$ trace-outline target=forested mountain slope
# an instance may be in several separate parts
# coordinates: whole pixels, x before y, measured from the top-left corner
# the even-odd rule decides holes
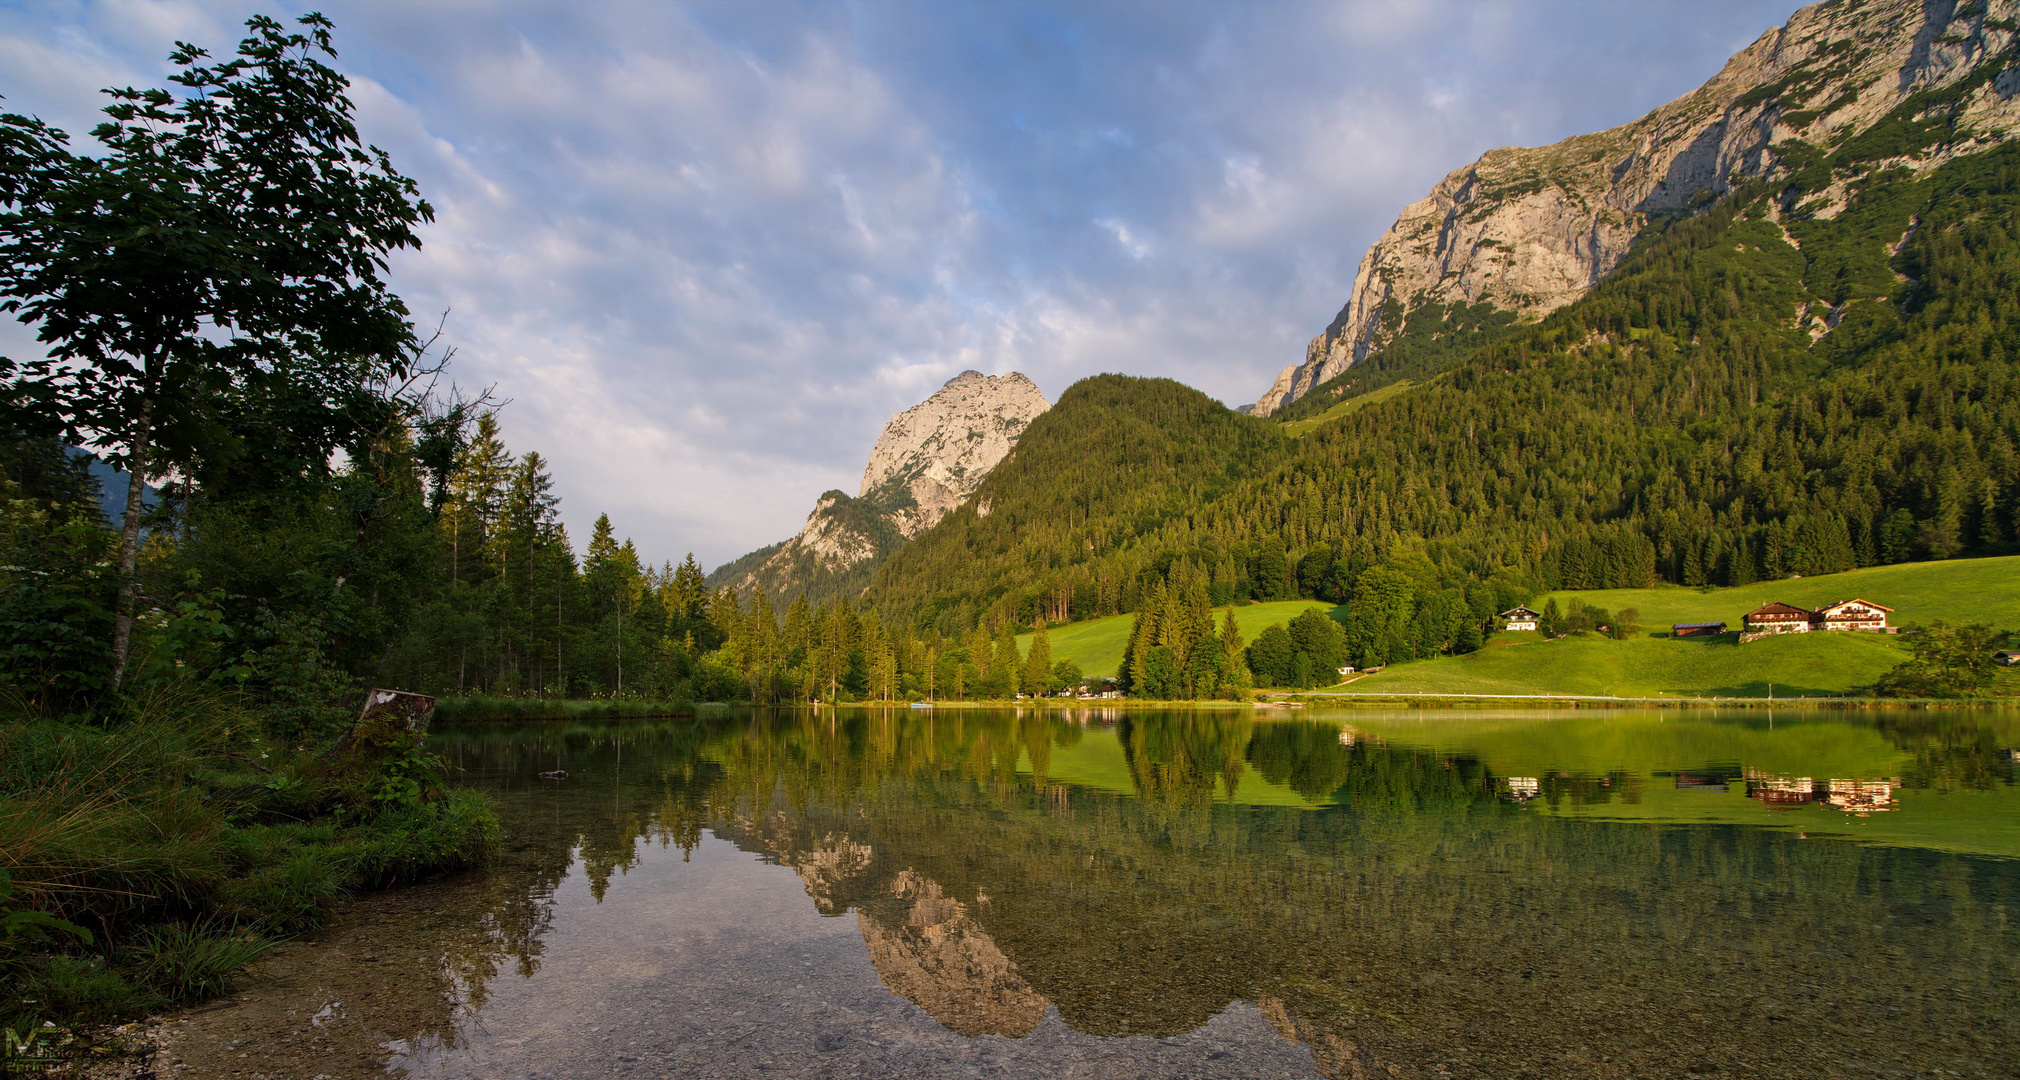
[[[1286,438],[1275,423],[1239,416],[1199,392],[1170,380],[1101,375],[1076,383],[1026,429],[1016,449],[983,481],[973,498],[886,561],[868,597],[889,616],[939,626],[943,633],[964,630],[980,617],[1025,621],[1042,614],[1054,621],[1133,610],[1141,559],[1158,560],[1192,530],[1191,515],[1281,458]],[[991,607],[1009,596],[1009,607]]]
[[[1628,124],[1538,148],[1499,148],[1449,175],[1402,215],[1363,257],[1348,301],[1325,331],[1311,341],[1303,362],[1287,368],[1250,411],[1269,416],[1318,389],[1320,398],[1367,391],[1381,384],[1348,369],[1373,360],[1420,367],[1429,341],[1548,313],[1583,295],[1619,265],[1651,221],[1700,209],[1756,178],[1797,174],[1830,181],[1805,185],[1803,212],[1822,217],[1836,213],[1857,188],[1843,168],[1826,178],[1815,167],[1879,161],[1920,172],[2010,139],[2019,118],[2020,0],[1834,0],[1805,7],[1740,53],[1702,87]]]
[[[1796,174],[1741,188],[1696,216],[1658,220],[1614,274],[1584,298],[1466,353],[1444,374],[1326,424],[1301,439],[1272,438],[1253,421],[1199,406],[1180,423],[1191,453],[1168,465],[1118,451],[1151,430],[1132,395],[1155,386],[1159,402],[1183,400],[1182,387],[1107,377],[1071,388],[980,493],[997,515],[963,511],[888,566],[870,595],[894,614],[977,607],[1024,622],[1057,610],[1057,597],[1116,599],[1071,605],[1072,616],[1130,609],[1131,597],[1187,574],[1204,577],[1214,600],[1299,594],[1354,602],[1353,620],[1383,623],[1356,636],[1364,663],[1449,649],[1464,621],[1506,590],[1745,582],[1884,562],[2013,551],[2020,522],[2020,368],[2020,147],[1964,155],[1921,175],[1885,163],[1955,136],[1942,120],[1914,122],[1886,146],[1845,145]],[[1846,208],[1828,219],[1805,213],[1813,194],[1829,186],[1846,190]],[[1100,409],[1067,409],[1086,394]],[[1214,484],[1194,479],[1209,458]]]

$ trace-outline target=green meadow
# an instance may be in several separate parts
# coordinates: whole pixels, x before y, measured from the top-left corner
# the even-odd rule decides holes
[[[1624,642],[1584,633],[1550,641],[1531,633],[1495,634],[1480,653],[1399,664],[1340,688],[1340,694],[1581,694],[1644,697],[1820,697],[1854,695],[1905,657],[1898,637],[1871,635],[1798,635],[1740,645],[1735,636],[1675,639],[1667,636],[1673,622],[1724,621],[1736,628],[1744,613],[1776,599],[1807,608],[1857,596],[1895,609],[1894,625],[1940,620],[2020,629],[2020,556],[1901,564],[1713,590],[1671,586],[1634,590],[1563,591],[1536,598],[1534,606],[1576,598],[1611,611],[1636,608],[1644,632]],[[1124,615],[1049,628],[1054,659],[1072,659],[1090,676],[1113,676],[1123,655],[1132,616]],[[1309,600],[1235,606],[1236,622],[1249,641],[1270,623],[1287,622],[1306,608],[1319,607],[1344,620],[1347,609]],[[1997,693],[2020,696],[2020,672],[2001,672]],[[1028,650],[1031,634],[1019,637],[1019,647]]]
[[[1632,607],[1639,612],[1643,635],[1622,642],[1587,633],[1549,641],[1534,633],[1499,633],[1478,653],[1398,665],[1340,688],[1344,694],[1581,694],[1647,697],[1819,697],[1857,695],[1907,655],[1897,637],[1859,634],[1803,634],[1739,644],[1736,635],[1677,639],[1666,636],[1673,623],[1725,621],[1736,630],[1745,612],[1775,600],[1810,608],[1856,596],[1896,609],[1889,621],[1897,625],[1940,620],[2020,629],[2020,556],[1903,564],[1708,591],[1676,586],[1634,590],[1564,591],[1540,597],[1531,606],[1577,599],[1613,612]],[[2002,671],[1994,693],[2020,695],[2020,676]]]
[[[1116,676],[1134,615],[1121,615],[1048,628],[1048,639],[1054,660],[1072,660],[1089,676]],[[1344,618],[1345,608],[1313,600],[1298,600],[1233,606],[1237,625],[1246,640],[1252,641],[1261,630],[1273,623],[1287,623],[1304,610],[1315,607],[1331,612],[1335,618]],[[1024,634],[1017,638],[1019,649],[1028,652],[1033,634]],[[1229,608],[1215,610],[1216,627]]]
[[[1358,396],[1342,401],[1319,415],[1306,420],[1289,422],[1282,425],[1286,434],[1296,437],[1306,434],[1318,427],[1350,414],[1362,408],[1402,394],[1414,385],[1412,381],[1405,379]]]
[[[1552,597],[1564,604],[1574,597],[1611,611],[1634,607],[1645,631],[1665,631],[1676,622],[1725,621],[1736,629],[1742,615],[1768,602],[1778,601],[1809,608],[1856,597],[1896,609],[1889,621],[1895,625],[1942,620],[1955,624],[1980,622],[2003,628],[2020,629],[2020,555],[1886,565],[1806,578],[1794,578],[1708,591],[1675,585],[1629,590],[1560,591],[1539,597],[1530,605],[1539,609]]]
[[[1854,694],[1900,662],[1905,655],[1897,639],[1878,635],[1800,634],[1739,644],[1736,635],[1677,639],[1646,637],[1617,641],[1594,634],[1576,634],[1554,640],[1524,632],[1498,634],[1478,653],[1399,664],[1347,684],[1337,692],[1348,694],[1452,694],[1529,695],[1546,693],[1635,697],[1822,697]]]

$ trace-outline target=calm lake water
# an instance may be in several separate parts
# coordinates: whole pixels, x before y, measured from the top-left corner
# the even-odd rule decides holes
[[[395,1067],[423,1077],[756,1076],[1402,1077],[2015,1076],[2020,1059],[2020,799],[2014,785],[2020,716],[2011,713],[1409,712],[846,710],[706,713],[699,720],[450,728],[435,735],[441,751],[500,802],[509,834],[505,860],[405,941],[449,994],[445,1013],[390,1047]]]

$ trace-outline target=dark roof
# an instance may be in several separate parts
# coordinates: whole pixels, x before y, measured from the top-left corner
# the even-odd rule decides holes
[[[1509,618],[1521,616],[1540,617],[1541,613],[1520,605],[1516,607],[1500,613],[1500,617]]]
[[[1776,601],[1765,605],[1747,614],[1746,618],[1750,619],[1756,616],[1771,615],[1794,615],[1810,618],[1816,617],[1814,612]]]
[[[1726,622],[1720,621],[1713,622],[1694,622],[1673,624],[1672,629],[1722,628],[1726,626]]]

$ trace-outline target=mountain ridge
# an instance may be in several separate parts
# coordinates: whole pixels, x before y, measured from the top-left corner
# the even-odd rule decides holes
[[[724,564],[708,576],[707,585],[783,596],[800,593],[815,601],[861,589],[887,557],[961,505],[1011,451],[1031,421],[1050,407],[1035,383],[1019,372],[992,377],[967,369],[951,379],[925,401],[890,417],[870,454],[856,496],[836,489],[823,493],[797,535]]]
[[[1443,320],[1450,308],[1486,304],[1531,321],[1581,297],[1615,268],[1654,219],[1697,212],[1749,180],[1810,174],[1851,152],[1921,172],[2010,139],[2020,118],[2020,67],[2013,64],[2020,39],[2020,0],[1957,3],[1944,0],[1836,0],[1804,7],[1736,55],[1707,83],[1629,123],[1540,147],[1495,149],[1449,174],[1410,206],[1362,258],[1346,305],[1246,413],[1270,416],[1398,340],[1419,314]],[[1853,178],[1832,176],[1829,184],[1808,187],[1803,215],[1829,218],[1848,204]],[[1917,124],[1926,132],[1934,114],[1954,137],[1934,147],[1913,142]]]

